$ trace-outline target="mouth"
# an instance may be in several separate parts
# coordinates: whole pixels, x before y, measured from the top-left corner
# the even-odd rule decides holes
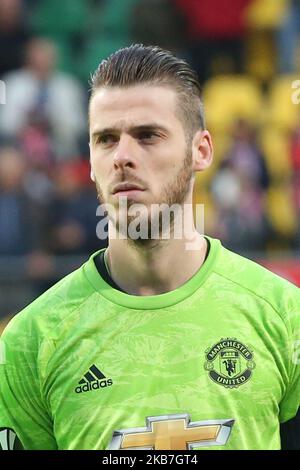
[[[127,183],[120,183],[114,187],[112,194],[114,195],[121,196],[132,196],[136,194],[138,194],[146,190],[144,189],[139,186],[135,184]]]
[[[113,196],[117,198],[123,197],[129,199],[135,199],[141,194],[145,191],[144,190],[132,189],[131,190],[127,190],[119,191],[114,193]]]

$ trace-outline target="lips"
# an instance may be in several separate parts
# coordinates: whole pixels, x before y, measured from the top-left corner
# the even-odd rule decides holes
[[[144,191],[144,189],[140,186],[133,183],[129,183],[125,182],[124,183],[120,183],[114,187],[112,193],[115,194],[119,192],[125,191],[129,191],[134,190]]]

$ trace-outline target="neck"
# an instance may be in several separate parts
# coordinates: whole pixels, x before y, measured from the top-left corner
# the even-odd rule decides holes
[[[185,237],[180,239],[158,240],[154,240],[144,245],[136,245],[132,240],[115,239],[109,240],[109,248],[107,254],[107,261],[111,277],[120,288],[129,294],[134,295],[157,295],[171,291],[179,287],[189,280],[199,269],[204,262],[207,250],[207,243],[204,237],[197,232],[193,225],[190,231]]]

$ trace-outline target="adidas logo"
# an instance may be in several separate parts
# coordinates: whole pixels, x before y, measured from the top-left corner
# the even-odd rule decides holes
[[[88,371],[84,376],[79,382],[80,385],[75,388],[75,392],[78,393],[88,392],[89,391],[107,387],[112,385],[113,383],[112,379],[107,379],[101,371],[93,364]]]

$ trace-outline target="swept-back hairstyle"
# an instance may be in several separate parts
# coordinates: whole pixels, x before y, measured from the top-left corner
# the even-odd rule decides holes
[[[177,108],[187,134],[191,138],[197,130],[205,128],[204,110],[201,98],[201,89],[196,72],[189,66],[187,62],[176,57],[168,51],[162,49],[156,46],[146,46],[139,44],[135,44],[128,47],[120,49],[101,62],[96,70],[91,77],[91,100],[98,88],[105,87],[128,87],[141,84],[168,86],[174,88],[178,95],[178,99]]]

